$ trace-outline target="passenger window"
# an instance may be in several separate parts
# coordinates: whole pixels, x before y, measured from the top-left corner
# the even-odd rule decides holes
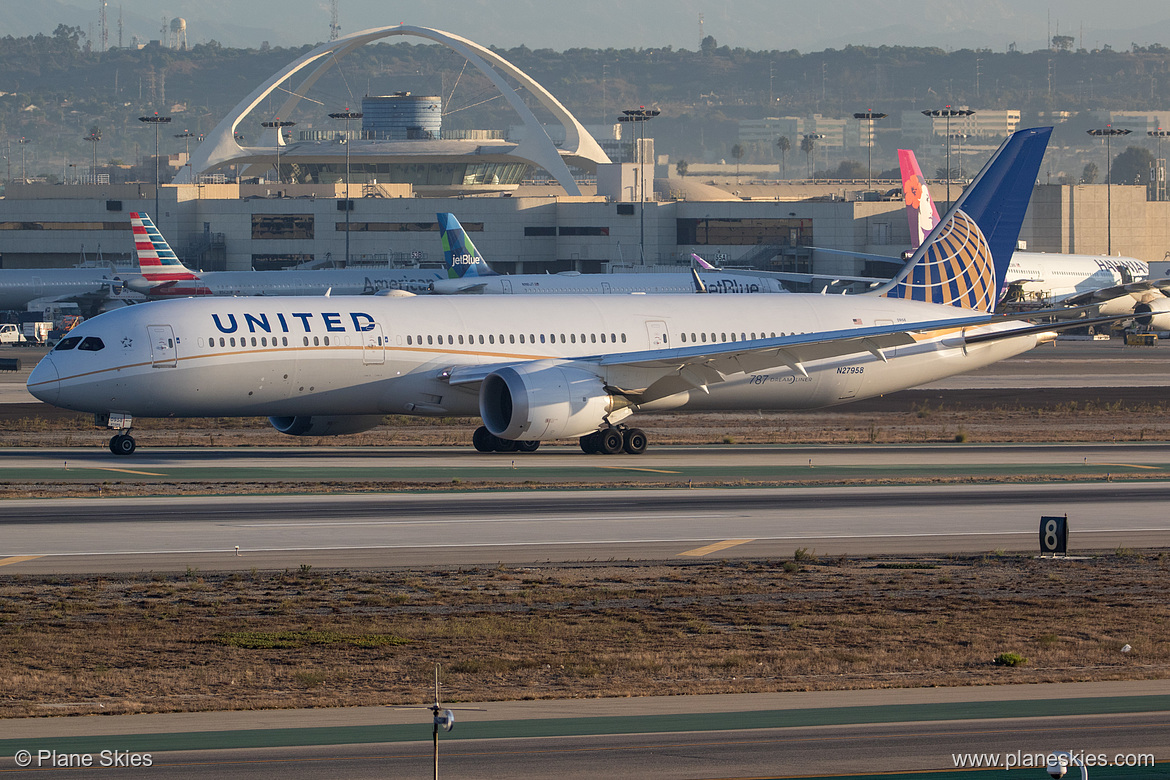
[[[458,342],[461,346],[464,342],[464,338],[462,334],[461,333],[458,337]]]
[[[260,342],[261,340],[261,346],[267,346],[267,338],[265,337],[261,337]]]
[[[681,339],[683,343],[687,343],[687,337],[685,332],[684,332],[682,333],[681,334]]]
[[[412,338],[409,334],[407,337],[407,343],[408,345],[412,345]]]
[[[495,338],[494,334],[489,334],[488,339],[489,343],[491,344],[495,344]]]
[[[529,343],[535,344],[536,342],[536,338],[535,334],[529,334]]]
[[[509,334],[509,342],[510,344],[514,344],[516,340],[515,335],[513,334]]]
[[[612,333],[610,335],[610,340],[612,343],[616,343],[617,339],[616,334]],[[624,337],[623,340],[624,342]]]
[[[597,337],[596,333],[592,333],[594,334],[590,334],[591,343],[597,343]]]
[[[220,347],[224,347],[226,346],[226,342],[225,338],[221,337],[219,339],[219,345]]]
[[[575,334],[570,334],[570,339],[571,343],[576,343],[576,334],[574,333]]]
[[[542,333],[540,336],[540,343],[542,344],[546,343],[546,338],[545,334]]]
[[[602,343],[606,343],[606,335],[604,332],[600,334],[601,340]]]
[[[521,344],[525,344],[525,337],[524,333],[519,335],[519,340]]]
[[[315,346],[319,346],[320,342],[319,337],[315,336],[313,338],[313,345]]]
[[[288,338],[286,337],[282,337],[282,345],[284,346],[288,346]]]
[[[235,347],[236,345],[236,341],[235,337],[231,337],[229,341],[230,341],[230,346]]]
[[[622,343],[626,343],[627,338],[625,333],[621,333],[621,341]]]
[[[485,342],[484,336],[481,333],[478,337],[479,344],[484,344]]]
[[[54,351],[63,351],[75,348],[81,341],[81,337],[74,336],[63,339],[54,347]]]
[[[564,333],[560,334],[560,340],[561,344],[566,343],[566,337]]]
[[[252,338],[251,336],[251,344],[253,347],[257,346],[257,338],[253,336]]]
[[[308,346],[309,344],[309,340],[308,336],[304,336],[303,338],[303,342],[304,346]]]
[[[433,336],[428,334],[427,339],[427,344],[429,345],[433,344]]]
[[[705,343],[707,342],[707,335],[705,332],[701,334],[702,336],[702,342]]]

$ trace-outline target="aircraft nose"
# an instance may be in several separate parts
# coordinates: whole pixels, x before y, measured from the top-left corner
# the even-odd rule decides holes
[[[59,395],[60,389],[59,374],[51,356],[46,355],[32,370],[26,384],[27,389],[33,396],[42,401],[51,404],[55,404]]]

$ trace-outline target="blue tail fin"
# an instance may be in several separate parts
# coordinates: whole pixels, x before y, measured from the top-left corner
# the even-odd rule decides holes
[[[1019,130],[1005,141],[946,215],[930,233],[909,263],[881,292],[888,297],[922,301],[988,312],[995,310],[1052,128]]]
[[[450,213],[438,213],[437,217],[440,230],[445,262],[448,278],[483,277],[498,275],[487,264],[455,216]]]

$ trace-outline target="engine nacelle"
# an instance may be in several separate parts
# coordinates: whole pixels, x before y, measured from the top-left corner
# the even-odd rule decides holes
[[[1135,304],[1134,311],[1136,322],[1140,325],[1158,331],[1165,331],[1170,330],[1170,298],[1163,297]]]
[[[351,415],[315,416],[277,417],[269,417],[269,422],[278,432],[293,436],[327,436],[352,434],[367,431],[382,423],[383,415]]]
[[[615,406],[615,398],[606,392],[601,378],[589,372],[560,366],[505,367],[488,375],[481,384],[479,403],[481,417],[487,429],[495,436],[511,440],[547,440],[582,436],[597,430]]]

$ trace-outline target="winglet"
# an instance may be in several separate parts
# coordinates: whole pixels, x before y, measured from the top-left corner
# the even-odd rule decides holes
[[[489,267],[455,216],[450,213],[438,213],[437,216],[444,253],[445,267],[449,278],[455,278],[495,276],[499,275]]]

